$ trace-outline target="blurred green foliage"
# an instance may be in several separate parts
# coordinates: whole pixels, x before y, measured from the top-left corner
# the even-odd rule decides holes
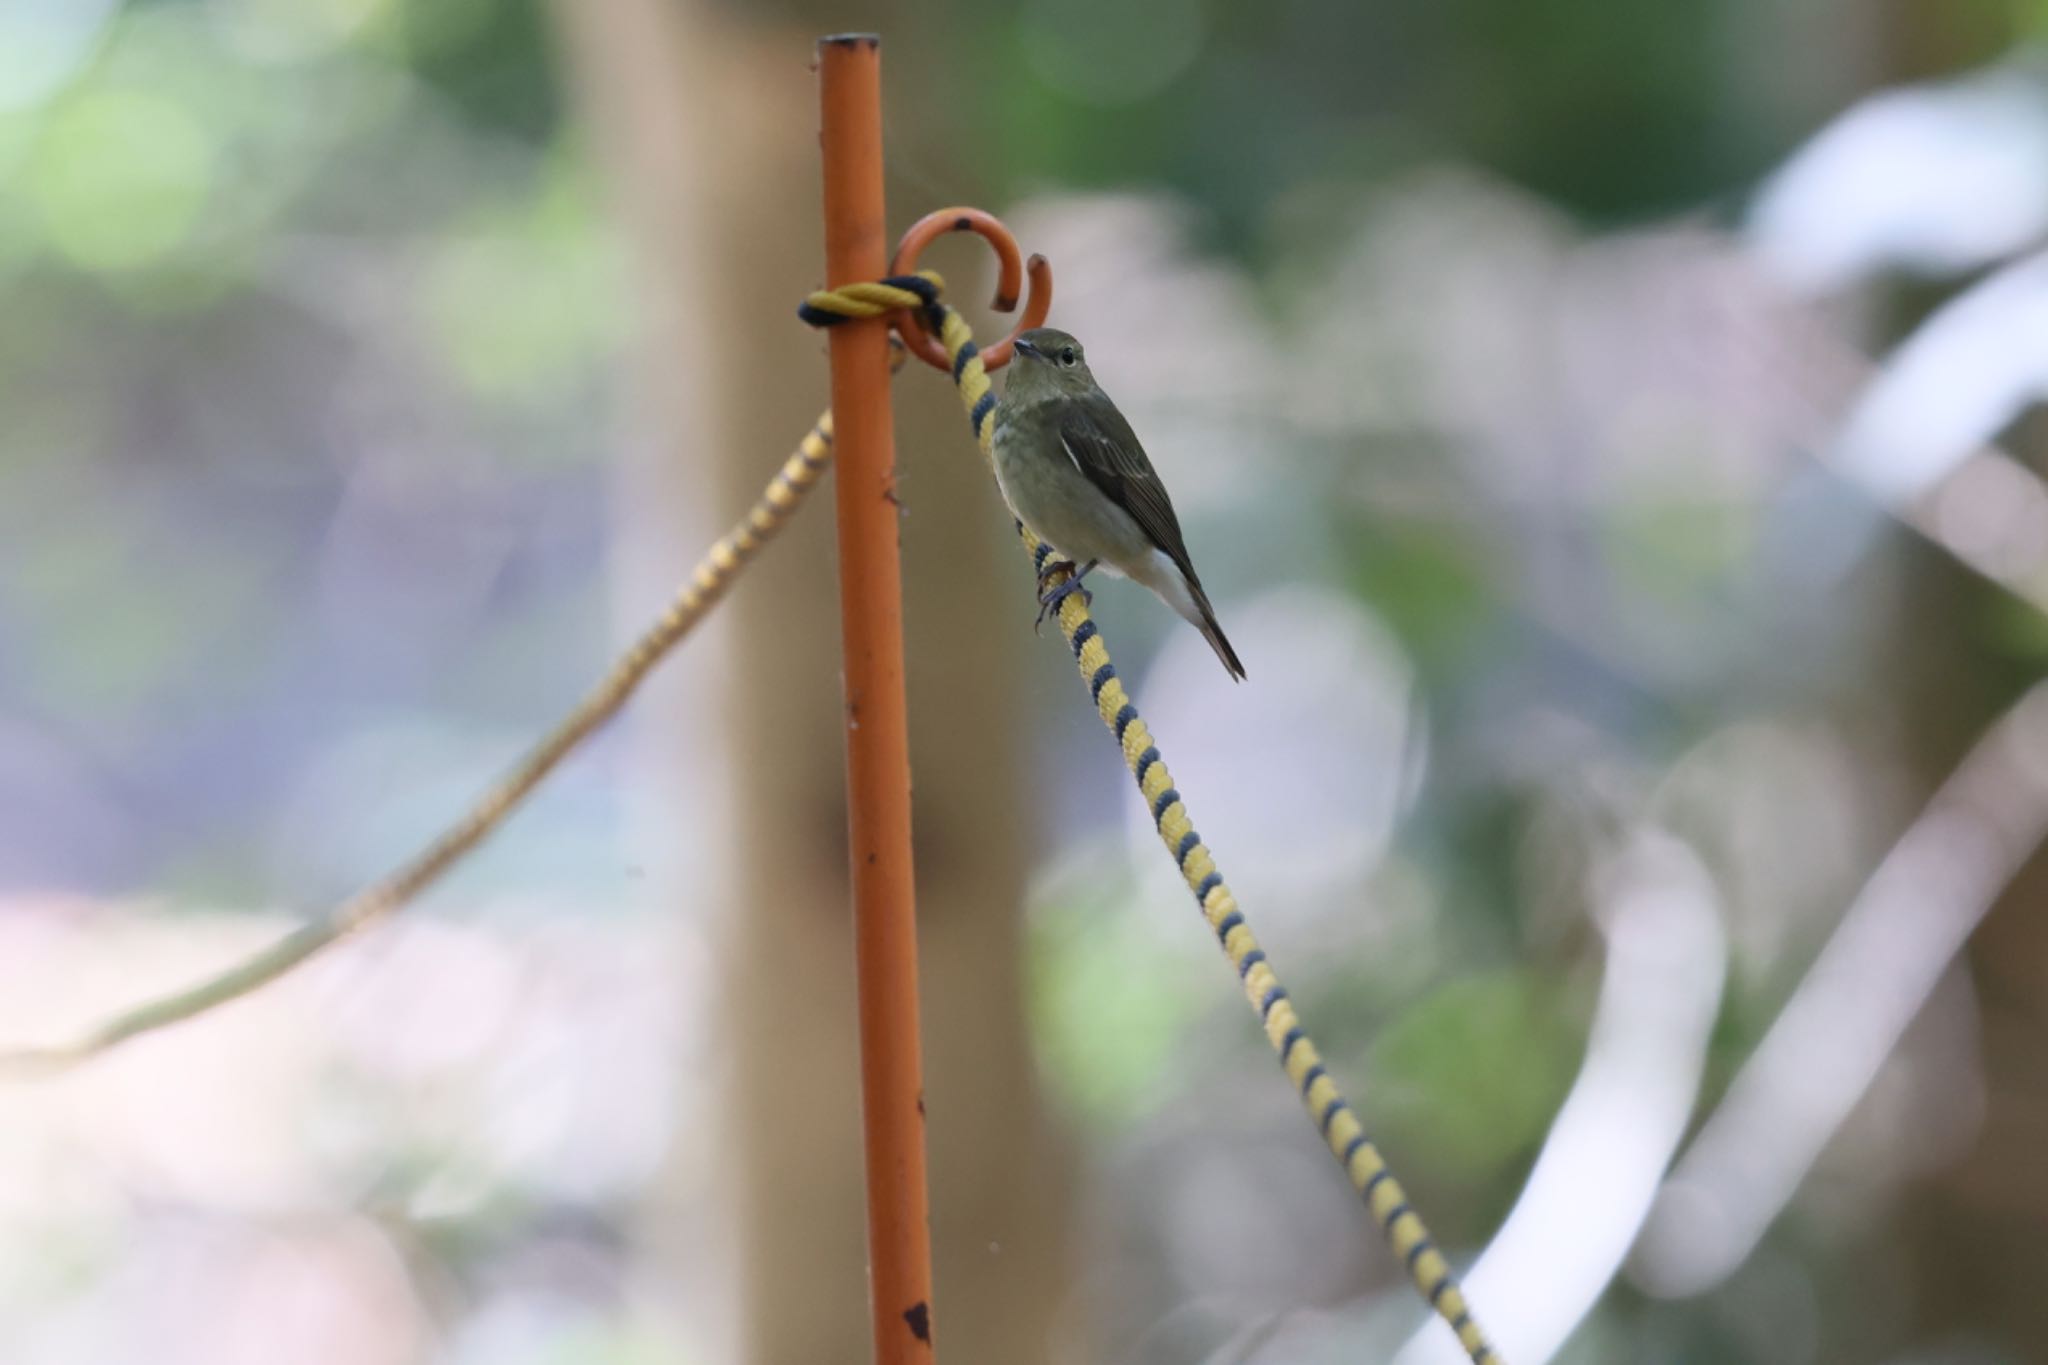
[[[1155,970],[1154,937],[1140,925],[1131,905],[1131,890],[1106,856],[1099,865],[1104,874],[1068,894],[1051,893],[1030,924],[1030,952],[1039,969],[1032,973],[1032,1023],[1052,1091],[1070,1113],[1105,1135],[1132,1128],[1174,1095],[1186,1073],[1186,1056],[1180,1051],[1187,1027],[1200,1007],[1164,973]]]
[[[1578,1062],[1582,1022],[1560,1007],[1559,990],[1526,969],[1473,973],[1449,982],[1394,1018],[1374,1041],[1369,1079],[1377,1121],[1397,1150],[1426,1151],[1435,1176],[1465,1182],[1499,1176],[1510,1163],[1525,1161],[1540,1142],[1568,1088]]]

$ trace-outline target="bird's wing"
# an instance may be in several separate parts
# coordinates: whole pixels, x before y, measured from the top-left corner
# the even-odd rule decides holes
[[[1059,434],[1066,452],[1076,465],[1111,501],[1123,509],[1158,548],[1165,552],[1191,581],[1195,577],[1178,520],[1166,490],[1126,419],[1106,397],[1090,396],[1062,405]]]

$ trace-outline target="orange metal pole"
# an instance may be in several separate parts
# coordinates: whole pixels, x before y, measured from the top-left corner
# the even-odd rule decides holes
[[[923,1121],[898,523],[886,320],[850,321],[830,330],[831,398],[837,433],[836,482],[845,681],[849,795],[873,1329],[877,1365],[920,1365],[931,1360],[931,1278]],[[819,40],[827,288],[882,277],[887,269],[878,37],[843,34]]]

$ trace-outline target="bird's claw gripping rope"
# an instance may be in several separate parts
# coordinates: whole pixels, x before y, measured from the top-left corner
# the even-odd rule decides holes
[[[1047,597],[1059,594],[1054,611],[1100,717],[1115,737],[1165,844],[1232,965],[1286,1073],[1320,1132],[1424,1300],[1451,1327],[1473,1365],[1504,1365],[1473,1314],[1448,1263],[1327,1070],[1195,827],[1146,725],[1117,675],[1084,591],[1073,591],[1081,575],[1019,521],[1017,531]],[[981,452],[992,467],[995,395],[966,321],[942,300],[943,281],[935,272],[922,270],[809,295],[798,316],[815,327],[897,312],[914,313],[940,342]]]
[[[1054,558],[1037,574],[1037,588],[1040,602],[1044,603],[1054,585],[1054,581],[1061,572],[1069,573],[1076,578],[1080,576],[1073,561],[1061,558]]]
[[[1077,584],[1100,565],[1100,561],[1092,559],[1086,564],[1077,566],[1072,560],[1061,558],[1051,558],[1039,572],[1037,578],[1037,587],[1040,603],[1045,604],[1050,598],[1054,605],[1065,596],[1062,590],[1066,583]],[[1055,592],[1062,594],[1057,598],[1052,597]]]
[[[1061,560],[1050,563],[1039,577],[1039,610],[1033,624],[1034,634],[1038,633],[1046,616],[1056,612],[1063,601],[1075,592],[1081,592],[1086,604],[1092,607],[1092,597],[1082,585],[1084,577],[1099,564],[1092,559],[1088,564],[1076,568],[1072,561]],[[1067,575],[1063,580],[1061,574]]]

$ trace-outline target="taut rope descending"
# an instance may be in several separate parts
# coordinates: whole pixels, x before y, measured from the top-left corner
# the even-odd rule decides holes
[[[1113,734],[1151,812],[1155,827],[1233,966],[1275,1052],[1330,1150],[1367,1206],[1418,1291],[1455,1332],[1473,1365],[1504,1365],[1472,1313],[1450,1266],[1320,1059],[1279,980],[1201,838],[1148,730],[1117,674],[1083,592],[1068,592],[1058,609],[1058,620],[1099,716]],[[942,302],[943,279],[931,270],[810,294],[798,311],[803,321],[819,326],[906,309],[919,314],[947,352],[956,386],[985,461],[993,462],[994,417],[997,400],[969,328],[958,312]],[[1016,528],[1035,573],[1043,573],[1054,551],[1019,521]],[[1072,570],[1056,570],[1043,581],[1052,588],[1067,580]]]
[[[347,935],[392,915],[440,878],[491,835],[564,758],[623,707],[651,671],[721,599],[743,568],[785,525],[831,464],[833,419],[822,414],[740,523],[712,545],[660,616],[552,732],[530,750],[457,821],[401,867],[243,963],[189,989],[128,1010],[64,1045],[0,1052],[0,1074],[53,1070],[83,1061],[132,1038],[190,1018],[256,990]]]

